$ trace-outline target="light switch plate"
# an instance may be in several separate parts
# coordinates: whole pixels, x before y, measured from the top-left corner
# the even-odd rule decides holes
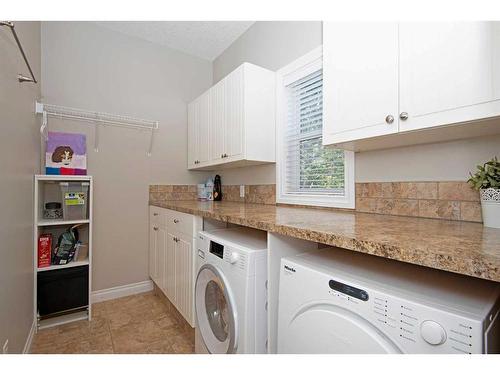
[[[244,198],[245,196],[245,185],[240,185],[240,198]]]

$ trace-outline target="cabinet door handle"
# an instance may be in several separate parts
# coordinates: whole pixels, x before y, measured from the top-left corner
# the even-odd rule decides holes
[[[153,230],[157,231],[159,228],[155,226],[154,228],[153,226]]]
[[[174,223],[176,224],[180,222],[179,221],[178,219],[174,219],[173,222]]]
[[[400,117],[401,120],[405,121],[407,120],[409,116],[407,112],[401,112],[399,117]]]
[[[153,216],[158,216],[160,214],[156,213],[153,213]]]
[[[385,119],[385,122],[388,124],[392,124],[394,121],[394,117],[391,115],[387,115]]]

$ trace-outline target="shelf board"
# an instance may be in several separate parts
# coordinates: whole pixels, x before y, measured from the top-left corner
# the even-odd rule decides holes
[[[37,224],[37,226],[41,227],[48,226],[69,225],[78,224],[83,224],[90,223],[90,219],[74,220],[69,220],[49,219],[40,219]]]
[[[62,315],[55,317],[40,320],[38,323],[38,329],[48,328],[77,321],[81,320],[85,320],[89,319],[89,314],[87,310],[83,311],[79,311]]]
[[[52,270],[69,268],[81,266],[85,265],[89,265],[89,261],[87,258],[86,260],[78,261],[73,261],[63,265],[53,265],[45,267],[37,268],[37,272],[51,271]]]
[[[70,175],[35,175],[35,178],[40,181],[88,181],[92,180],[92,176],[84,175],[86,176]]]

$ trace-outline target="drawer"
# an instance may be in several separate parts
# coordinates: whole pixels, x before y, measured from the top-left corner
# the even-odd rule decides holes
[[[167,216],[166,214],[167,222],[167,226],[169,230],[176,231],[183,233],[192,237],[194,236],[193,232],[194,228],[194,217],[193,215],[171,210],[167,210]]]
[[[167,210],[159,207],[153,206],[149,206],[149,218],[150,224],[156,224],[160,226],[165,227],[166,225],[166,211],[169,211]]]

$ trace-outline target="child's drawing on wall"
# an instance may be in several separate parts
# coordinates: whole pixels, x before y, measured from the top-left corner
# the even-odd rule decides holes
[[[82,134],[65,133],[55,132],[49,132],[48,137],[46,151],[46,173],[53,175],[86,175],[86,136]]]

